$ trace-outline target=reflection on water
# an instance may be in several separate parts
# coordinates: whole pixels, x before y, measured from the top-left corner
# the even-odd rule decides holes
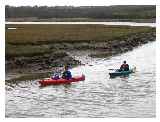
[[[144,45],[130,52],[113,57],[109,59],[96,59],[89,62],[91,65],[80,66],[75,68],[71,70],[74,76],[83,72],[86,76],[86,80],[81,82],[73,83],[69,85],[61,85],[55,86],[39,87],[38,81],[22,81],[15,84],[10,84],[6,85],[6,117],[155,117],[155,58],[155,42]],[[121,63],[124,59],[128,61],[128,63],[137,67],[137,72],[127,77],[122,78],[118,77],[110,80],[108,73],[110,68],[118,68]]]

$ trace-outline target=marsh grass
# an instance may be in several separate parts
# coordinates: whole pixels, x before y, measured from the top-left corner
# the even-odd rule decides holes
[[[74,24],[6,24],[6,29],[5,36],[6,40],[6,55],[9,56],[29,56],[40,55],[48,53],[50,53],[53,51],[57,51],[55,47],[55,49],[51,49],[49,45],[53,45],[56,43],[65,43],[79,45],[80,43],[87,42],[101,42],[110,40],[119,39],[129,35],[133,35],[138,33],[142,33],[149,32],[154,30],[155,32],[155,28],[147,27],[139,27],[123,26],[119,26],[99,25],[94,25],[84,24],[80,25]],[[12,30],[7,29],[9,27],[15,27],[18,29]]]
[[[57,41],[59,42],[63,41],[67,42],[74,41],[91,41],[93,40],[98,41],[107,40],[118,37],[136,33],[149,31],[152,29],[148,27],[139,27],[121,26],[117,26],[97,25],[88,25],[82,24],[84,25],[68,24],[40,24],[42,25],[36,24],[21,24],[19,25],[6,25],[7,29],[9,27],[14,27],[18,28],[14,30],[10,30],[6,29],[6,39],[7,43],[16,44],[34,44],[38,43],[39,44]]]

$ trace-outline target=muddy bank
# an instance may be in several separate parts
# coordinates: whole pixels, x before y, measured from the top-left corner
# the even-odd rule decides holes
[[[10,73],[14,72],[21,73],[32,73],[39,72],[47,70],[51,71],[55,68],[53,67],[62,67],[67,64],[71,65],[72,66],[79,65],[80,63],[80,61],[74,59],[67,54],[68,53],[62,52],[58,52],[54,53],[51,53],[40,55],[29,57],[21,57],[23,56],[17,57],[8,57],[6,61],[6,72]]]
[[[89,56],[98,58],[111,56],[114,55],[126,52],[131,50],[138,46],[143,45],[141,44],[145,44],[149,42],[157,40],[156,39],[156,33],[154,32],[151,32],[147,33],[141,33],[133,35],[131,35],[127,37],[117,39],[110,41],[106,43],[101,43],[103,44],[96,45],[95,51],[89,55]]]
[[[21,57],[23,56],[15,57],[7,57],[6,60],[5,64],[6,74],[6,81],[17,81],[26,79],[30,80],[31,79],[36,79],[40,78],[49,77],[52,75],[53,75],[54,71],[56,71],[60,72],[64,71],[64,65],[68,65],[71,67],[73,67],[81,64],[81,62],[73,58],[66,53],[64,52],[53,52],[55,53],[50,53],[41,55],[37,55],[30,57]]]
[[[71,52],[78,51],[85,51],[85,50],[90,53],[88,56],[93,57],[106,57],[121,53],[131,50],[135,47],[139,46],[143,44],[147,43],[151,41],[155,41],[156,39],[156,33],[155,31],[151,31],[149,32],[133,34],[116,38],[110,40],[102,41],[97,41],[91,40],[93,41],[85,41],[68,43],[62,42],[64,43],[55,43],[50,45],[50,48],[58,48],[58,50],[63,50]]]

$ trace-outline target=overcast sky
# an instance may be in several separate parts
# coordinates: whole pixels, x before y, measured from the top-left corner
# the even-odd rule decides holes
[[[5,0],[5,5],[22,6],[30,5],[31,6],[37,5],[40,6],[45,6],[43,5],[50,6],[63,6],[65,5],[70,6],[68,5],[77,6],[98,6],[115,5],[154,5],[156,4],[156,0]]]

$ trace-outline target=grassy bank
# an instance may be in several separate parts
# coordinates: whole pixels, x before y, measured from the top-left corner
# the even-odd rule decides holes
[[[86,47],[87,49],[87,44],[86,46],[85,42],[102,42],[122,38],[126,36],[133,35],[139,33],[145,33],[150,32],[155,30],[154,28],[146,27],[140,27],[120,26],[116,26],[96,25],[58,25],[54,24],[50,25],[39,25],[30,24],[24,25],[26,24],[18,25],[14,25],[8,24],[10,25],[6,25],[6,54],[8,56],[26,56],[41,55],[43,54],[53,52],[58,50],[56,49],[64,48],[69,44],[75,44],[75,46],[79,44],[79,43],[83,43]],[[11,28],[14,27],[18,29],[11,30],[7,29],[7,28]],[[62,45],[58,44],[62,43]],[[56,45],[58,46],[54,46],[54,44]]]
[[[127,35],[132,34],[143,32],[147,32],[151,30],[151,28],[147,27],[139,27],[121,26],[117,26],[97,25],[84,25],[86,24],[81,25],[57,24],[49,24],[51,25],[43,24],[39,25],[39,24],[34,25],[34,24],[23,24],[19,25],[6,25],[6,28],[12,27],[16,27],[18,29],[12,30],[10,30],[6,29],[6,39],[7,43],[12,44],[38,44],[36,45],[43,44],[57,42],[63,42],[90,41],[104,41],[108,40]]]
[[[67,64],[74,66],[81,64],[81,62],[77,60],[70,56],[69,52],[74,51],[81,51],[81,50],[90,52],[89,56],[94,57],[106,57],[117,54],[125,52],[131,50],[135,47],[148,42],[155,40],[155,28],[147,27],[138,27],[124,26],[90,25],[84,24],[80,25],[74,24],[69,25],[63,24],[58,25],[56,24],[35,24],[17,24],[19,25],[11,24],[7,24],[6,27],[6,72],[23,73],[32,73],[48,71],[52,71],[52,68],[55,67],[63,66]],[[15,29],[7,29],[9,28],[17,28]]]

